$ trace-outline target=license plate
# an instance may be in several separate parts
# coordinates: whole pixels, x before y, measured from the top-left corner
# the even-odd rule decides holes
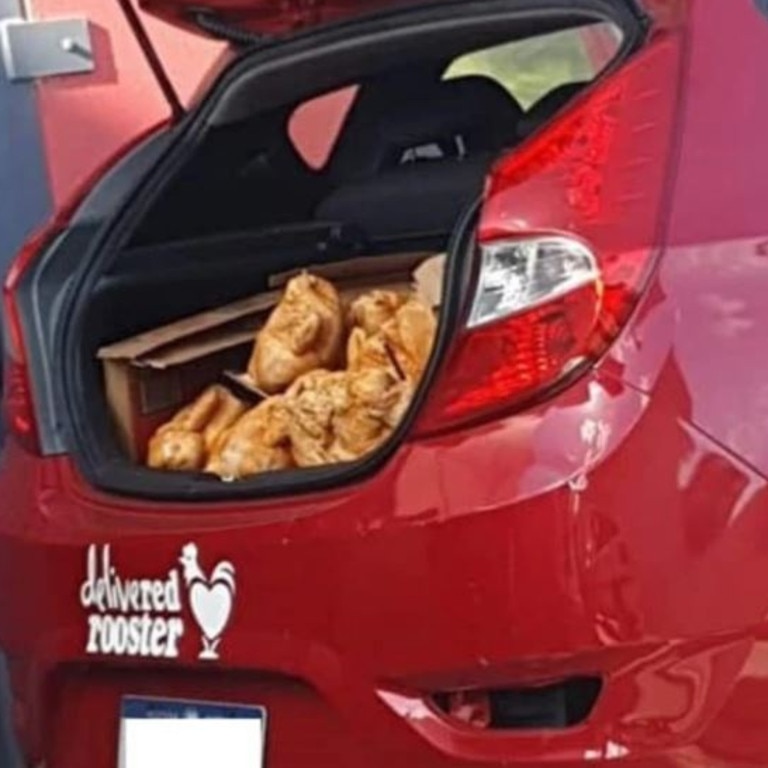
[[[263,768],[266,730],[266,712],[262,707],[231,704],[130,697],[124,697],[121,705],[118,768],[168,768],[173,765],[188,768],[209,768],[219,764],[230,768]]]

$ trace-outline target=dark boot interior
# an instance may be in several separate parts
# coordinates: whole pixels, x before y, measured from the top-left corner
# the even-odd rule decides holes
[[[230,299],[242,292],[264,289],[264,279],[269,273],[313,262],[416,249],[441,251],[462,212],[479,196],[486,171],[495,155],[513,142],[524,111],[498,83],[480,76],[433,82],[415,76],[418,72],[387,74],[374,79],[357,96],[332,156],[321,171],[312,170],[297,152],[285,127],[292,108],[278,110],[213,134],[193,163],[181,174],[137,234],[134,246],[121,255],[102,285],[94,310],[113,316],[106,324],[114,334],[133,330],[120,324],[141,293],[142,305],[156,307],[157,317],[142,317],[148,325]],[[196,277],[206,295],[193,296]]]
[[[512,94],[488,76],[478,75],[441,79],[451,61],[416,63],[407,69],[375,74],[360,84],[326,164],[319,169],[310,166],[293,143],[287,127],[296,103],[211,131],[195,156],[159,199],[126,248],[107,271],[89,308],[99,319],[99,343],[265,288],[265,277],[276,271],[324,261],[418,249],[442,251],[462,214],[478,199],[492,160],[533,133],[589,84],[581,81],[557,87],[525,112]],[[140,318],[132,310],[139,301],[143,308]]]

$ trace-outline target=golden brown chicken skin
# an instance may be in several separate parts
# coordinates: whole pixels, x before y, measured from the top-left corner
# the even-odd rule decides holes
[[[298,380],[285,397],[290,416],[289,431],[294,459],[298,467],[315,466],[356,460],[378,447],[390,434],[399,421],[411,397],[411,386],[386,369],[374,367],[356,371],[315,371]]]
[[[284,396],[274,396],[267,399],[241,416],[236,423],[220,436],[213,447],[210,458],[205,467],[205,471],[217,475],[223,479],[234,480],[268,471],[291,468],[294,464],[289,444],[288,415]]]
[[[286,403],[289,414],[289,432],[292,452],[294,460],[299,467],[316,466],[333,463],[334,421],[335,414],[346,407],[348,398],[346,381],[348,373],[340,371],[315,370],[299,378],[286,394]]]
[[[432,350],[437,326],[434,311],[419,298],[406,296],[389,291],[374,290],[359,297],[350,306],[349,318],[353,325],[347,344],[347,358],[349,369],[356,370],[376,366],[395,369],[404,377],[414,382],[418,381],[423,373]]]
[[[411,298],[398,309],[394,317],[382,326],[382,332],[399,368],[406,378],[415,382],[420,379],[430,357],[436,333],[437,323],[433,310],[419,299]]]
[[[344,334],[343,312],[340,297],[334,286],[324,279],[305,272],[290,280],[280,301],[257,336],[254,349],[248,367],[248,372],[255,384],[268,394],[282,392],[301,375],[318,368],[334,368],[340,364],[343,352]]]
[[[394,317],[397,311],[407,300],[407,295],[389,290],[374,289],[359,296],[351,303],[348,313],[348,323],[351,328],[359,327],[368,335],[372,335],[379,331],[383,325]]]
[[[334,419],[335,449],[336,460],[341,461],[355,460],[373,451],[387,439],[400,421],[411,399],[412,389],[409,383],[400,379],[387,370],[376,367],[348,373],[347,384],[348,400],[347,407],[336,414]]]
[[[233,395],[224,386],[213,385],[200,394],[194,401],[182,409],[168,422],[159,427],[150,439],[148,447],[147,464],[150,468],[170,470],[200,470],[205,463],[209,450],[224,430],[231,426],[246,409],[245,404]]]

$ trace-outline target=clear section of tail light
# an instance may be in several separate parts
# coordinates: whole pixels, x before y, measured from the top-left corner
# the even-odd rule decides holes
[[[490,243],[480,247],[481,265],[468,327],[474,328],[516,313],[529,310],[583,286],[599,282],[599,272],[594,255],[586,246],[570,238],[551,237],[547,238],[533,238]]]
[[[660,247],[680,84],[680,41],[674,33],[657,34],[630,62],[577,99],[554,120],[496,163],[489,175],[477,229],[475,283],[470,290],[464,323],[456,332],[416,425],[417,434],[427,434],[541,401],[596,362],[621,331],[638,300]]]

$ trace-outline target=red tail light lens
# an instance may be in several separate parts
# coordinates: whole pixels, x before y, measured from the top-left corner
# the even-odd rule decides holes
[[[542,389],[590,358],[589,347],[602,306],[602,285],[596,274],[592,279],[568,290],[559,296],[545,297],[530,308],[498,319],[499,315],[481,325],[473,323],[482,291],[477,293],[469,326],[471,330],[463,334],[454,352],[451,369],[463,373],[447,378],[439,391],[443,414],[452,420],[480,413]],[[493,313],[504,311],[498,305]]]
[[[39,453],[39,443],[29,382],[25,365],[14,361],[8,360],[3,373],[4,401],[4,412],[6,427],[23,447],[33,453]]]
[[[3,407],[5,424],[9,431],[24,448],[35,453],[39,452],[39,440],[34,408],[33,396],[28,371],[23,332],[19,310],[16,301],[16,292],[23,275],[31,262],[59,230],[58,221],[55,225],[30,238],[24,245],[10,268],[3,287],[4,320],[5,332],[5,361],[3,369]]]
[[[615,339],[636,304],[658,250],[678,96],[679,40],[661,35],[619,71],[576,101],[568,110],[515,151],[498,162],[489,176],[478,228],[476,284],[464,327],[453,341],[438,378],[421,413],[417,432],[432,432],[545,398],[567,377],[595,362]]]

